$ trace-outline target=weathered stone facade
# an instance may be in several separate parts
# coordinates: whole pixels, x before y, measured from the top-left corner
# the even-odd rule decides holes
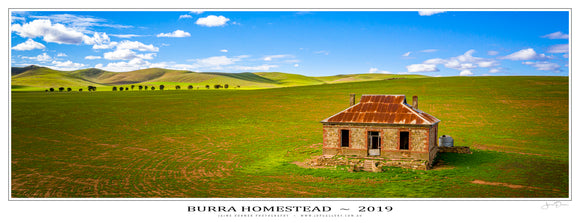
[[[381,144],[379,157],[385,160],[425,161],[426,165],[431,165],[437,151],[437,124],[431,126],[417,125],[383,125],[361,124],[325,124],[323,127],[323,155],[353,155],[359,157],[369,157],[368,134],[369,131],[375,131],[380,132]],[[405,150],[400,149],[400,132],[409,132],[409,148]],[[349,130],[349,147],[341,147],[341,130]]]

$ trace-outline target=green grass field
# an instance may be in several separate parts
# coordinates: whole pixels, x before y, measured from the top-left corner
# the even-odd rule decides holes
[[[12,92],[11,133],[11,180],[12,197],[148,197],[171,197],[302,198],[306,197],[357,198],[558,198],[569,196],[569,150],[568,77],[447,77],[440,78],[403,79],[253,90],[204,91],[200,90],[105,92]],[[349,93],[364,94],[392,94],[419,95],[419,109],[440,118],[439,135],[452,135],[456,145],[470,146],[474,154],[444,154],[439,157],[439,164],[435,169],[426,171],[392,168],[382,173],[348,172],[344,168],[308,169],[293,164],[322,153],[322,127],[319,121],[347,108]]]

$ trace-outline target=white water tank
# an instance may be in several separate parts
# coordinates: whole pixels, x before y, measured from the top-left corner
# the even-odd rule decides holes
[[[442,135],[444,136],[439,137],[439,147],[452,147],[455,145],[453,145],[454,143],[453,138],[447,135]]]

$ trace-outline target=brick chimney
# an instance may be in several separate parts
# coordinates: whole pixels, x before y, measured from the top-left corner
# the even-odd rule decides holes
[[[418,109],[418,96],[413,96],[412,107],[412,108],[417,109]]]
[[[350,94],[350,106],[351,106],[355,105],[356,101],[355,103],[355,94]]]

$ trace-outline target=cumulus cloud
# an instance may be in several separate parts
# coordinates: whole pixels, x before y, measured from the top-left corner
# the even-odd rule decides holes
[[[407,57],[410,56],[411,52],[410,50],[409,52],[407,52],[402,55],[403,57]]]
[[[196,22],[197,25],[210,27],[221,26],[225,25],[230,19],[223,16],[220,16],[210,15],[208,16],[203,18],[199,18]]]
[[[460,72],[460,76],[466,76],[473,75],[473,72],[470,70],[463,70]]]
[[[59,53],[58,52],[57,57],[66,57],[68,56],[64,53]]]
[[[179,19],[185,19],[194,18],[192,16],[188,14],[183,14],[185,15],[181,15],[180,14]]]
[[[534,62],[530,61],[522,62],[522,64],[528,65],[534,67],[538,70],[545,71],[551,71],[556,73],[561,72],[561,66],[555,63],[550,62],[546,61],[536,61]]]
[[[45,49],[45,46],[42,44],[35,41],[31,39],[28,39],[28,40],[13,47],[11,48],[14,50],[24,51],[38,49]]]
[[[22,24],[12,24],[12,31],[16,32],[20,36],[25,38],[29,38],[42,37],[44,41],[62,44],[79,44],[83,42],[83,38],[85,35],[81,32],[74,29],[68,28],[63,25],[58,23],[54,24],[49,20],[39,19],[28,23]]]
[[[447,62],[447,60],[439,58],[432,58],[434,59],[429,59],[423,62],[425,64],[443,64]]]
[[[222,52],[227,53],[229,51],[227,49],[223,49],[219,51]]]
[[[28,59],[35,60],[40,62],[44,62],[52,60],[52,57],[50,56],[45,53],[38,55],[34,57],[32,57],[22,56],[23,59]]]
[[[506,56],[500,57],[499,58],[499,59],[518,60],[544,60],[549,59],[546,55],[542,54],[537,54],[534,49],[530,48],[526,49],[523,49]]]
[[[95,68],[116,72],[123,72],[136,70],[148,68],[150,67],[151,63],[140,58],[135,58],[127,62],[124,61],[120,62],[112,63],[108,63],[105,67],[103,64],[99,64],[95,65]]]
[[[569,51],[569,44],[558,44],[556,45],[550,46],[547,51],[547,53],[568,53]]]
[[[159,37],[169,37],[180,38],[185,37],[189,37],[192,35],[188,32],[186,32],[182,30],[176,30],[176,31],[169,33],[161,33],[156,36]]]
[[[131,50],[127,49],[117,49],[116,51],[104,53],[104,59],[111,60],[130,60],[138,58],[141,59],[153,59],[153,57],[157,54],[153,53],[143,54],[138,54]]]
[[[435,64],[411,64],[413,65],[406,66],[408,72],[414,73],[419,72],[438,72],[439,70],[436,66]]]
[[[101,56],[97,56],[89,55],[90,56],[86,56],[85,59],[92,60],[99,59],[103,58]]]
[[[557,39],[568,39],[570,35],[566,34],[563,33],[559,31],[557,32],[552,33],[542,36],[542,38]]]
[[[99,45],[108,44],[110,41],[110,39],[106,33],[101,33],[95,32],[92,37],[87,36],[83,36],[83,42],[88,45]]]
[[[69,60],[69,61],[62,62],[60,61],[54,61],[52,62],[53,66],[51,66],[52,69],[61,70],[68,70],[66,71],[73,70],[77,70],[84,67],[86,65],[79,63],[75,63]]]
[[[159,51],[159,48],[154,46],[151,44],[147,45],[142,43],[138,41],[131,41],[125,40],[116,45],[117,49],[125,49],[143,51],[150,51],[155,52]]]
[[[437,10],[420,10],[422,11],[418,11],[419,15],[422,16],[430,16],[432,15],[446,12],[447,11]]]
[[[488,55],[493,56],[497,55],[500,53],[497,51],[491,50],[487,52]]]
[[[489,70],[489,73],[498,73],[502,72],[500,68],[493,68]]]

